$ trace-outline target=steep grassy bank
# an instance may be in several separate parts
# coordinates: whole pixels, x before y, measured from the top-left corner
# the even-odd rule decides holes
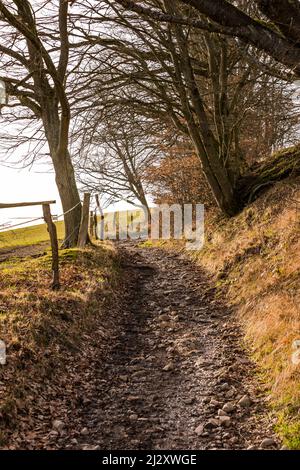
[[[39,426],[52,427],[51,421],[57,412],[48,395],[54,390],[53,399],[57,401],[65,388],[73,387],[84,374],[83,361],[88,361],[90,348],[96,342],[99,350],[107,348],[113,321],[107,313],[110,304],[113,300],[119,274],[118,260],[114,248],[109,243],[81,251],[76,249],[62,251],[60,257],[62,289],[58,292],[53,292],[49,287],[51,283],[51,259],[49,255],[35,259],[29,258],[8,260],[0,264],[0,339],[4,341],[7,347],[7,364],[0,366],[0,446],[16,444],[16,437],[10,439],[11,433],[20,427],[28,428],[34,419],[38,419]],[[74,392],[74,409],[76,409],[76,393]]]
[[[193,257],[212,274],[221,295],[225,294],[229,303],[236,305],[239,317],[245,332],[245,338],[251,352],[263,372],[263,379],[266,384],[270,398],[270,402],[278,414],[278,431],[283,436],[285,444],[294,449],[300,449],[300,364],[292,364],[293,342],[300,339],[300,177],[278,183],[236,217],[230,220],[210,214],[206,220],[206,243],[202,252],[194,253]]]

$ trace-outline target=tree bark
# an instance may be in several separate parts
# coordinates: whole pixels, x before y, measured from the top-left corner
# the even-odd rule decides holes
[[[287,38],[293,42],[294,46],[299,46],[300,40],[300,5],[298,0],[291,0],[287,1],[279,0],[255,0],[260,9],[281,31]]]
[[[60,136],[60,119],[55,101],[52,106],[48,104],[47,114],[46,111],[43,116],[43,120],[45,132],[49,147],[55,173],[55,179],[58,189],[64,213],[65,233],[65,238],[62,247],[67,248],[77,246],[81,217],[81,207],[79,193],[77,187],[73,165],[68,149],[68,141],[66,138],[63,142],[59,142]]]
[[[52,159],[56,177],[55,178],[62,204],[64,214],[65,232],[65,238],[63,243],[63,247],[66,248],[72,247],[77,245],[79,231],[81,219],[81,211],[82,211],[79,194],[76,183],[75,178],[74,170],[69,153],[70,152],[66,151],[60,154],[55,155]]]

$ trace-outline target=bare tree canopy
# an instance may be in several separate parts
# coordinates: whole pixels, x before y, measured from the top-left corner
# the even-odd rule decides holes
[[[146,181],[146,175],[148,167],[160,159],[161,150],[159,144],[155,142],[155,135],[158,131],[154,124],[133,114],[129,122],[120,116],[119,121],[115,115],[112,121],[109,119],[98,121],[96,112],[94,122],[90,122],[90,127],[86,126],[84,134],[84,143],[80,142],[79,147],[77,168],[79,177],[85,188],[92,192],[104,194],[114,203],[124,200],[131,204],[139,204],[148,209],[148,204],[146,194],[149,193]]]
[[[26,147],[31,160],[44,153],[50,154],[64,210],[67,242],[72,246],[76,243],[80,221],[81,209],[73,163],[79,171],[78,179],[96,192],[96,186],[115,200],[124,196],[146,202],[146,192],[143,179],[145,165],[154,157],[160,159],[160,147],[167,129],[188,139],[218,206],[225,214],[234,215],[240,208],[240,184],[255,153],[263,154],[292,142],[297,120],[293,108],[291,82],[299,73],[298,24],[299,2],[278,2],[239,0],[234,1],[178,0],[96,0],[72,2],[57,1],[0,0],[0,23],[3,33],[0,43],[1,80],[5,83],[8,99],[3,109],[6,126],[13,124],[16,133],[8,137],[2,129],[2,135],[6,140],[5,152]],[[139,132],[137,123],[143,123],[143,133]],[[45,141],[49,149],[45,152]]]
[[[155,9],[144,6],[144,2],[137,2],[130,0],[115,0],[124,7],[140,14],[149,16],[156,20],[178,24],[187,24],[206,31],[219,33],[240,38],[244,42],[251,44],[270,55],[274,59],[291,68],[296,75],[300,77],[300,52],[299,48],[300,34],[300,5],[298,0],[257,0],[253,1],[268,20],[264,22],[238,8],[240,2],[230,2],[226,0],[180,0],[180,3],[194,7],[194,17],[187,17],[168,13],[164,14]],[[214,23],[199,20],[196,16],[197,11],[206,17]]]
[[[85,78],[81,77],[79,104],[77,122],[77,127],[84,136],[92,121],[100,123],[108,114],[111,121],[130,120],[133,114],[158,122],[163,126],[172,127],[189,137],[199,159],[208,183],[221,210],[230,215],[239,210],[239,198],[236,192],[247,163],[250,137],[254,121],[266,139],[267,132],[263,130],[264,124],[274,112],[274,102],[280,103],[278,109],[286,109],[285,119],[273,120],[274,134],[268,133],[267,150],[277,145],[285,134],[286,141],[294,123],[291,112],[291,92],[283,81],[286,72],[282,66],[278,66],[266,54],[227,36],[178,21],[166,21],[165,15],[170,19],[192,16],[192,6],[183,6],[181,1],[152,2],[148,0],[134,5],[133,11],[120,10],[118,1],[102,1],[92,11],[92,22],[102,28],[100,35],[90,31],[84,37],[93,47],[88,53],[90,70],[90,85],[87,91],[84,86]],[[85,23],[91,20],[81,17],[82,33],[88,30]],[[273,90],[269,101],[265,98],[268,88]],[[204,19],[209,29],[211,23]]]

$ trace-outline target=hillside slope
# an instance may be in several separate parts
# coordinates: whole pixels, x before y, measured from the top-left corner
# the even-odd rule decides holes
[[[49,243],[49,235],[45,224],[41,224],[25,227],[0,232],[0,253],[6,250],[17,247],[22,246],[22,247],[47,242]],[[63,222],[57,222],[56,225],[59,239],[63,239],[64,231],[64,226]]]
[[[297,351],[295,341],[300,340],[300,239],[300,177],[279,182],[237,216],[229,220],[212,214],[208,215],[206,221],[206,243],[203,250],[193,255],[213,276],[220,295],[225,296],[228,302],[235,305],[244,331],[247,344],[260,367],[270,400],[278,415],[278,430],[289,448],[300,449],[300,356]]]

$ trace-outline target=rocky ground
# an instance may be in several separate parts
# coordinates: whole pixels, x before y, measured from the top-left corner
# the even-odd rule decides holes
[[[43,397],[47,404],[47,411],[34,412],[30,421],[30,429],[25,425],[20,433],[11,436],[10,448],[85,449],[125,450],[130,449],[156,450],[161,449],[276,449],[281,446],[272,430],[272,420],[258,386],[254,368],[241,345],[241,336],[233,314],[216,295],[214,290],[202,271],[180,253],[156,248],[141,248],[133,243],[122,243],[119,247],[122,253],[122,263],[125,277],[124,290],[119,296],[122,306],[118,327],[108,341],[109,351],[105,356],[97,354],[97,342],[92,343],[89,360],[85,359],[85,371],[78,380],[76,394],[72,388],[67,386],[58,399],[54,393],[47,398],[46,390]],[[73,379],[65,376],[66,385]],[[78,399],[78,388],[82,393]]]

